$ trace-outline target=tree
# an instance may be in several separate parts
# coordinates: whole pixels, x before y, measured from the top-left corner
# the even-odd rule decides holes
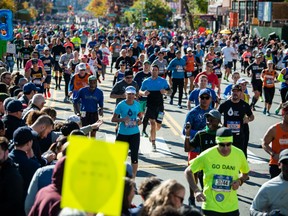
[[[1,0],[0,3],[0,9],[9,9],[13,11],[14,12],[15,12],[17,8],[16,7],[15,1],[13,0]]]
[[[87,7],[84,9],[90,12],[96,17],[104,16],[107,12],[108,8],[108,5],[107,0],[91,0]]]
[[[131,23],[135,23],[136,27],[142,27],[141,24],[148,20],[157,22],[156,23],[156,25],[161,26],[167,27],[168,25],[168,18],[172,16],[172,12],[170,7],[169,7],[167,3],[161,0],[139,0],[134,3],[132,7],[125,11],[124,15],[124,19],[126,19]],[[142,19],[142,23],[141,20],[141,11],[143,15]]]
[[[202,13],[206,14],[207,13],[208,5],[208,1],[206,0],[194,0],[196,1],[183,0],[183,4],[185,9],[188,16],[188,19],[190,26],[191,29],[194,29],[195,23],[195,19],[193,19],[193,14]],[[199,20],[196,22],[199,23]]]

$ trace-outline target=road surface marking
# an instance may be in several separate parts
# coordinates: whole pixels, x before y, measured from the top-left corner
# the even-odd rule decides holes
[[[248,163],[255,164],[267,164],[267,162],[261,158],[256,155],[248,149],[247,148]]]

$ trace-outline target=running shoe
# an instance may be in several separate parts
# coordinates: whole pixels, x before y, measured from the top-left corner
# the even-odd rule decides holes
[[[278,109],[276,109],[275,112],[276,115],[278,115],[280,110]]]
[[[148,137],[148,133],[147,135],[146,131],[142,131],[142,136],[147,137]]]

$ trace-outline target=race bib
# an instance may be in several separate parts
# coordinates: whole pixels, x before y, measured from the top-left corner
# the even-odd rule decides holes
[[[30,59],[30,55],[28,54],[24,54],[23,58],[26,59]]]
[[[163,74],[164,72],[164,67],[159,67],[159,74]]]
[[[7,59],[9,61],[13,60],[13,57],[12,56],[8,56]]]
[[[260,73],[256,73],[255,76],[256,79],[259,80],[261,79],[261,74]]]
[[[178,66],[177,68],[177,72],[184,72],[183,66]]]
[[[215,69],[215,74],[220,75],[221,74],[221,70],[219,69]]]
[[[50,71],[51,69],[52,68],[47,65],[45,65],[44,68],[45,71]]]
[[[279,144],[282,145],[288,145],[288,139],[282,138],[279,139]]]
[[[186,73],[187,77],[191,77],[192,76],[192,72],[188,72]]]
[[[42,83],[41,84],[41,80],[37,79],[34,79],[33,82],[35,85],[41,85]]]
[[[59,61],[60,57],[61,56],[57,55],[55,57],[55,61]]]
[[[130,119],[130,121],[126,123],[125,121],[125,126],[128,128],[132,128],[137,126],[137,122],[136,119]]]
[[[231,129],[232,131],[232,133],[240,133],[240,128],[241,124],[240,126],[240,121],[227,121],[227,127]]]
[[[266,84],[270,85],[274,84],[274,80],[272,79],[266,79]]]
[[[213,177],[212,186],[212,190],[224,192],[228,192],[231,191],[232,178],[233,180],[232,176],[220,175],[214,175]]]

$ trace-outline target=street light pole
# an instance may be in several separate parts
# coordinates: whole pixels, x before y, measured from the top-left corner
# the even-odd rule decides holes
[[[141,29],[142,31],[144,26],[143,23],[143,11],[145,7],[145,0],[141,0]]]

